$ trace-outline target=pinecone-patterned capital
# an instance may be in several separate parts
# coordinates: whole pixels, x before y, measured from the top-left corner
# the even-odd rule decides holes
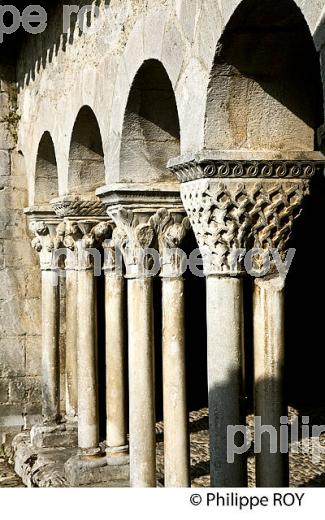
[[[264,263],[264,257],[267,253],[269,259],[271,250],[276,250],[283,261],[286,257],[287,245],[290,238],[294,222],[299,216],[302,210],[302,202],[309,189],[309,181],[305,179],[267,180],[202,179],[182,184],[182,198],[184,206],[191,223],[204,260],[204,267],[206,275],[225,275],[236,276],[245,273],[245,268],[243,260],[247,252],[255,249],[255,254],[253,258],[254,268],[258,271]],[[271,262],[269,272],[274,273],[276,265]]]

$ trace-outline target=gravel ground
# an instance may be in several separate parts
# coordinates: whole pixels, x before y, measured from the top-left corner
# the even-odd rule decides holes
[[[320,459],[316,464],[312,460],[312,440],[316,441],[316,438],[309,437],[299,441],[296,451],[299,453],[290,453],[289,459],[290,477],[290,486],[295,487],[325,487],[325,433],[321,437],[324,448],[324,453],[320,455]],[[203,409],[190,413],[191,466],[191,478],[193,487],[209,487],[210,483],[209,476],[209,446],[208,423],[208,409]],[[158,478],[160,483],[163,484],[163,423],[157,423],[157,429],[158,435],[157,450]],[[308,411],[311,425],[325,425],[325,410],[316,410],[312,412]],[[248,453],[248,477],[249,487],[255,487],[255,467],[253,453]],[[299,416],[298,412],[293,409],[289,409],[289,418],[291,423],[298,420]],[[253,416],[247,417],[247,423],[252,432],[253,422]]]
[[[324,453],[320,455],[320,459],[316,464],[312,459],[312,440],[316,441],[316,437],[306,437],[298,441],[296,453],[290,453],[289,461],[290,473],[290,486],[297,487],[325,487],[325,434],[320,438],[324,447]],[[206,408],[190,413],[191,466],[191,478],[193,487],[209,487],[209,446],[208,423],[208,410]],[[0,458],[0,487],[23,487],[21,480],[15,473],[13,469],[4,458]],[[163,485],[163,423],[159,422],[156,427],[157,435],[157,473],[159,485]],[[321,425],[325,424],[325,410],[308,411],[311,425]],[[249,487],[254,487],[255,483],[255,470],[253,453],[248,453],[248,471]],[[289,413],[290,422],[296,421],[300,418],[298,412],[290,408]],[[253,416],[250,416],[246,419],[251,431],[253,427]],[[301,434],[301,426],[299,430]]]

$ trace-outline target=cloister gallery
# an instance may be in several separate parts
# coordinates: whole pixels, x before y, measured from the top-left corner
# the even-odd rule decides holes
[[[302,481],[295,472],[311,464],[308,450],[296,459],[280,447],[281,429],[324,407],[323,377],[324,351],[317,338],[322,337],[323,249],[325,191],[324,170],[324,0],[97,0],[66,5],[60,1],[39,3],[47,10],[46,30],[30,35],[22,28],[4,38],[0,63],[0,313],[0,428],[3,451],[26,486],[129,486],[138,487],[208,485],[222,487],[313,485],[325,472],[325,454]],[[209,454],[203,461],[193,455],[197,432],[206,431]],[[268,429],[245,450],[246,431],[252,431],[254,416]],[[276,434],[275,449],[270,449],[271,433]],[[162,469],[156,455],[162,453]]]

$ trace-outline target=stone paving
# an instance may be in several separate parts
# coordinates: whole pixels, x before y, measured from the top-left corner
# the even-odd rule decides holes
[[[208,410],[205,408],[190,413],[191,465],[192,487],[209,487],[209,447],[208,424]],[[320,455],[320,461],[313,464],[311,452],[312,446],[309,437],[299,441],[297,447],[298,453],[290,454],[289,464],[290,468],[290,485],[294,487],[325,487],[325,453]],[[51,451],[47,456],[46,464],[42,468],[41,459],[37,463],[36,471],[37,477],[34,481],[33,485],[45,487],[59,486],[61,481],[61,485],[65,485],[61,479],[63,474],[63,465],[70,453],[61,453],[63,449],[54,456]],[[23,487],[24,485],[13,469],[4,458],[0,458],[0,487]],[[163,423],[159,422],[157,426],[157,471],[158,485],[163,487]],[[325,424],[325,410],[317,410],[312,413],[308,412],[311,425],[320,425]],[[255,482],[254,455],[249,452],[248,461],[249,486],[254,488]],[[291,422],[297,420],[298,412],[290,408],[289,417]],[[248,425],[252,429],[253,417],[248,416]],[[320,437],[325,450],[325,433]]]

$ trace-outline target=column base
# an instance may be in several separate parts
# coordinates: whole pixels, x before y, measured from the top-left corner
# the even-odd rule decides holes
[[[68,460],[65,464],[65,476],[69,486],[74,487],[80,486],[109,487],[129,487],[129,459],[128,455],[123,455],[111,457],[107,456],[94,456],[79,454]]]
[[[76,447],[78,444],[78,430],[77,423],[73,423],[67,422],[67,423],[48,425],[36,425],[32,427],[30,435],[31,443],[34,448],[42,448],[65,447],[63,448]]]
[[[129,446],[127,445],[117,447],[113,447],[109,446],[106,445],[106,449],[105,449],[107,457],[111,457],[111,458],[115,457],[119,457],[123,455],[128,455],[129,451]]]

